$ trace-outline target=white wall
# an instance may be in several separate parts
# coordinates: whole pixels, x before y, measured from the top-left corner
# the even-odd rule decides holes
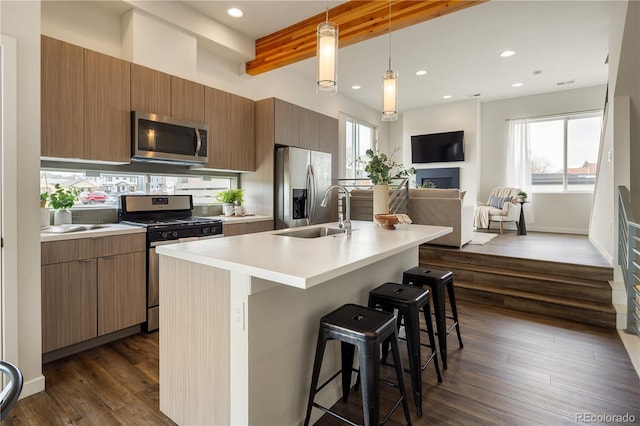
[[[506,185],[507,119],[534,117],[580,111],[602,109],[604,105],[606,87],[603,85],[544,94],[487,102],[482,104],[481,133],[481,156],[479,200],[486,200],[492,187]],[[592,194],[568,193],[559,198],[557,194],[535,193],[531,197],[531,203],[524,207],[531,210],[533,220],[527,223],[527,230],[568,233],[588,234],[589,220],[592,204]]]
[[[44,389],[44,378],[42,374],[41,345],[40,238],[38,225],[40,216],[39,207],[40,101],[40,1],[7,1],[0,2],[2,34],[15,39],[17,48],[17,72],[16,139],[2,142],[16,144],[9,148],[15,155],[15,164],[3,165],[3,185],[19,195],[19,217],[11,223],[6,223],[10,216],[3,217],[3,230],[13,226],[14,232],[2,236],[16,235],[5,240],[3,251],[11,251],[16,259],[17,272],[16,281],[10,284],[17,287],[18,309],[17,322],[4,325],[17,335],[17,348],[3,348],[8,352],[17,353],[17,361],[25,380],[22,397],[28,396]],[[18,200],[13,200],[13,205],[8,205],[4,199],[5,207],[17,209]]]
[[[417,164],[412,165],[418,169],[453,167],[460,167],[460,188],[467,191],[465,202],[475,205],[479,186],[479,154],[480,139],[479,123],[480,103],[476,100],[469,100],[409,110],[403,113],[402,158],[404,164],[411,164],[411,136],[416,135],[460,130],[464,130],[464,140],[465,158],[464,162]]]

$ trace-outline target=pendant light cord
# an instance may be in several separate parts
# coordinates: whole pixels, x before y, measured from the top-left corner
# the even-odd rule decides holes
[[[387,69],[391,70],[391,4],[392,0],[389,0],[389,43],[388,41],[389,49],[389,68]]]

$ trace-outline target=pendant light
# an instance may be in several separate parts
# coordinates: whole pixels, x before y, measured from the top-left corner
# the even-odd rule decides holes
[[[398,119],[397,96],[397,81],[398,75],[391,67],[391,0],[389,0],[389,65],[388,69],[383,76],[383,90],[382,121],[394,121]]]
[[[337,94],[337,61],[338,39],[338,29],[337,25],[328,21],[328,3],[327,5],[325,22],[318,25],[317,30],[317,78],[316,91],[323,94],[332,95]]]

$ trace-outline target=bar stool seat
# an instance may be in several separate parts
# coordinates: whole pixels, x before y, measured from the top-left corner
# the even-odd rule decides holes
[[[386,283],[370,291],[369,296],[369,307],[378,308],[391,313],[398,309],[398,329],[404,319],[405,331],[409,363],[409,369],[416,408],[418,417],[422,416],[422,372],[433,359],[437,376],[438,382],[442,382],[437,356],[436,346],[431,317],[431,312],[429,302],[429,290],[395,283]],[[429,344],[422,345],[430,348],[430,353],[425,363],[421,366],[420,318],[419,313],[423,309],[429,340]],[[383,350],[383,362],[386,362],[386,341]]]
[[[455,328],[456,330],[460,348],[464,348],[461,336],[454,291],[453,274],[451,271],[432,268],[428,266],[420,266],[409,269],[403,273],[403,284],[408,285],[422,287],[428,286],[431,290],[433,299],[434,311],[436,322],[436,333],[438,337],[438,342],[443,368],[447,370],[447,335]],[[445,309],[445,287],[447,290],[452,315],[447,317]],[[451,326],[447,329],[447,318],[453,321]]]
[[[399,388],[400,396],[381,423],[385,423],[398,406],[402,403],[407,424],[411,425],[403,378],[403,374],[398,341],[395,315],[355,304],[346,304],[321,318],[306,415],[304,425],[308,426],[313,406],[349,424],[357,425],[352,421],[314,402],[315,394],[341,373],[342,379],[343,402],[347,402],[351,380],[353,369],[354,350],[357,346],[358,350],[364,421],[365,426],[380,425],[380,346],[385,340],[390,339],[397,379],[395,386]],[[327,340],[335,340],[341,341],[341,369],[324,383],[318,388],[319,375]]]

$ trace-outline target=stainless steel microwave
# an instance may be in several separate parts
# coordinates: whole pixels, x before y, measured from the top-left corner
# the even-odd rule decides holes
[[[132,111],[132,161],[170,163],[184,165],[202,165],[208,162],[208,125],[145,112]]]

